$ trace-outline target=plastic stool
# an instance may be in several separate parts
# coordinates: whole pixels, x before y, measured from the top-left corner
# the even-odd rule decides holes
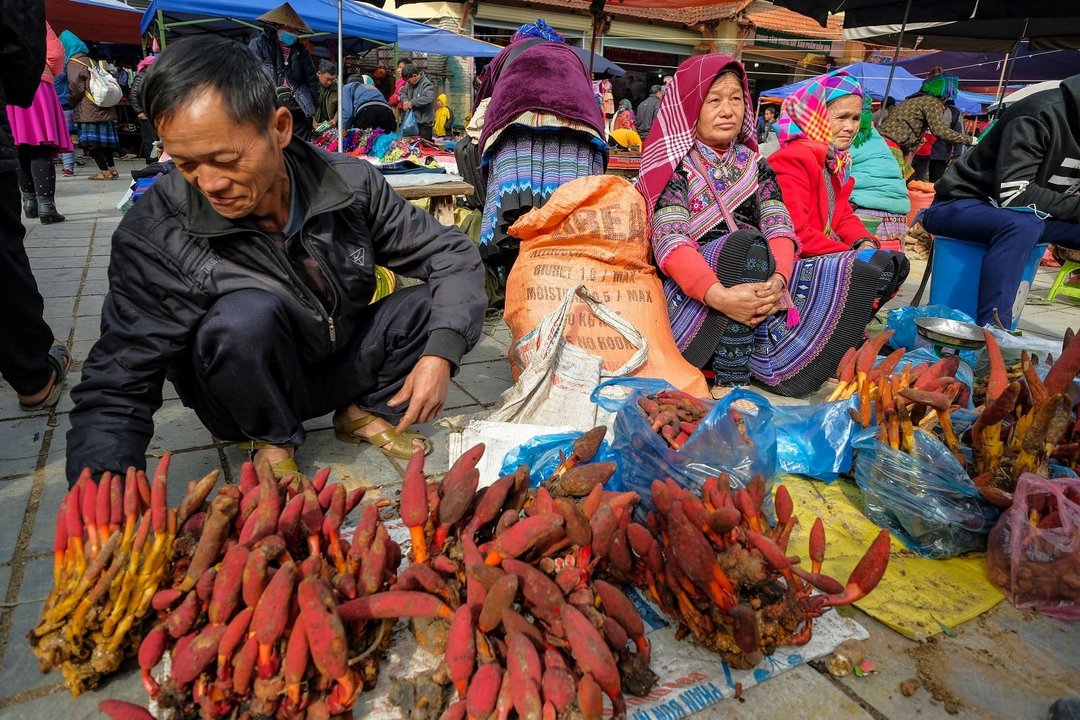
[[[930,304],[943,304],[976,318],[982,261],[986,251],[985,245],[937,235],[934,240],[932,264],[932,277],[930,293]],[[1029,256],[1012,308],[1012,330],[1016,329],[1040,261],[1048,248],[1048,244],[1036,244]]]
[[[1068,280],[1071,274],[1080,269],[1080,262],[1066,261],[1062,266],[1057,275],[1048,293],[1047,299],[1052,301],[1058,293],[1071,297],[1080,299],[1080,283],[1074,284],[1069,284]]]

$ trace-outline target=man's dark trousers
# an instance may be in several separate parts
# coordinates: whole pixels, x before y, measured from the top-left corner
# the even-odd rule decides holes
[[[1080,224],[1050,219],[1042,220],[1033,212],[997,207],[985,201],[965,198],[935,203],[924,212],[922,223],[925,229],[933,234],[986,245],[987,250],[982,261],[976,321],[981,325],[994,323],[993,309],[997,309],[1002,323],[1007,327],[1011,325],[1013,304],[1031,252],[1037,243],[1048,243],[1070,248],[1080,248]]]
[[[0,172],[0,270],[2,277],[0,284],[0,315],[3,319],[5,335],[0,344],[0,374],[20,395],[32,395],[42,390],[50,380],[52,369],[46,360],[53,341],[53,333],[43,318],[43,300],[36,284],[24,246],[25,231],[20,219],[20,195],[15,171]]]
[[[314,364],[301,359],[298,340],[280,300],[270,292],[252,289],[231,293],[216,300],[196,331],[189,369],[174,380],[180,398],[193,409],[212,434],[221,439],[240,441],[251,439],[274,444],[300,447],[306,435],[301,422],[355,403],[361,408],[396,421],[408,406],[392,408],[386,404],[400,388],[422,354],[427,342],[431,295],[427,284],[399,290],[370,307],[370,313],[351,338],[341,339],[341,349],[329,358]]]

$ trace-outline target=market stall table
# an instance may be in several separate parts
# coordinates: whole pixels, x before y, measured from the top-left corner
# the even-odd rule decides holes
[[[455,195],[471,195],[474,191],[473,185],[461,180],[450,180],[445,182],[429,183],[406,182],[410,176],[387,176],[388,181],[400,197],[407,200],[430,199],[429,212],[438,220],[445,225],[454,225],[453,211]]]

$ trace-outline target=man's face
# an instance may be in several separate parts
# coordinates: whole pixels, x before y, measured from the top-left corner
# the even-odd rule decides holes
[[[420,78],[420,74],[416,73],[408,77],[407,81],[409,85],[414,86],[419,82]]]
[[[771,108],[764,111],[764,116],[767,122],[772,122],[776,116],[774,112]]]
[[[229,219],[240,219],[255,212],[275,180],[284,170],[283,150],[290,140],[292,132],[292,119],[288,108],[278,108],[262,128],[250,123],[238,124],[230,118],[219,93],[214,90],[206,90],[197,94],[169,117],[159,120],[157,129],[164,146],[184,178],[206,198],[217,213]]]
[[[335,77],[333,74],[320,71],[316,73],[319,82],[322,87],[329,87],[333,85],[335,81]]]

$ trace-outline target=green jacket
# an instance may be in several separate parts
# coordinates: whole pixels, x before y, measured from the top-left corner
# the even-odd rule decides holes
[[[883,137],[896,143],[906,153],[918,148],[924,134],[929,130],[934,136],[945,141],[967,145],[971,145],[971,138],[952,129],[944,118],[945,105],[943,100],[935,96],[921,93],[908,98],[895,107],[877,129]]]

